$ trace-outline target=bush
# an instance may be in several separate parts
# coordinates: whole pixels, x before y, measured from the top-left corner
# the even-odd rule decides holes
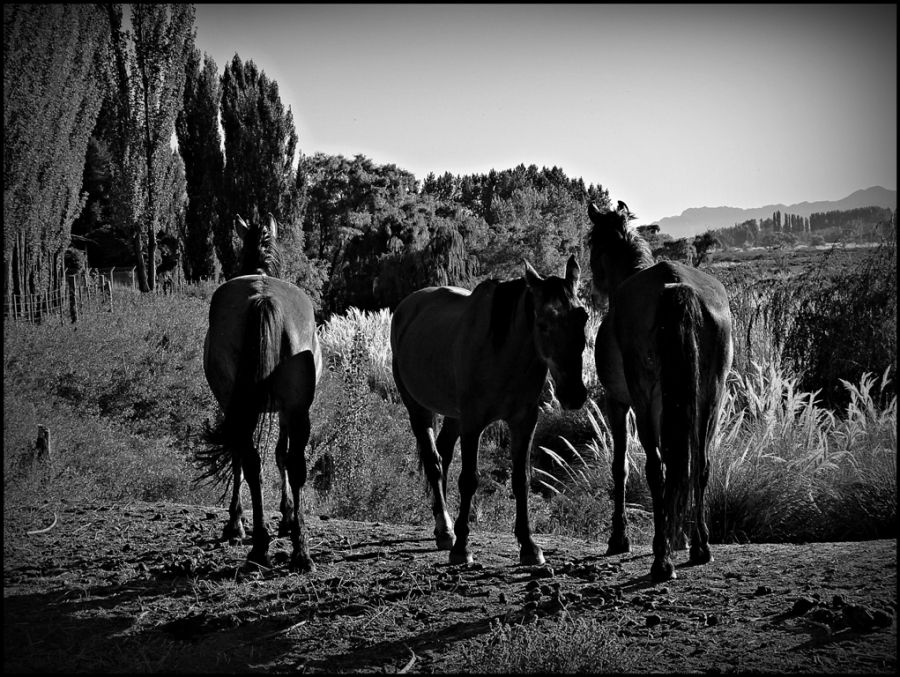
[[[564,617],[544,620],[528,625],[513,625],[497,622],[486,637],[472,651],[458,671],[487,674],[558,673],[566,674],[583,673],[625,673],[635,671],[636,662],[625,639],[616,634],[615,630],[594,619],[575,619]]]
[[[896,374],[897,336],[897,272],[896,243],[895,239],[882,243],[859,261],[858,265],[831,274],[824,265],[797,280],[798,303],[792,314],[792,324],[784,343],[784,358],[799,376],[799,387],[808,391],[821,389],[821,398],[826,405],[841,408],[848,404],[848,392],[841,384],[842,380],[857,384],[865,373],[881,373],[890,367]]]

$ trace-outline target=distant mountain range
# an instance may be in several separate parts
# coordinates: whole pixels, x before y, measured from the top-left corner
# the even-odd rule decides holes
[[[808,217],[813,213],[822,213],[832,211],[844,211],[864,207],[874,206],[895,209],[897,204],[897,192],[880,187],[872,187],[856,191],[843,199],[835,201],[804,202],[790,205],[772,204],[756,208],[708,207],[690,208],[682,212],[680,216],[665,217],[656,222],[659,226],[662,233],[669,234],[675,239],[697,235],[709,230],[729,227],[747,220],[770,218],[775,211]]]

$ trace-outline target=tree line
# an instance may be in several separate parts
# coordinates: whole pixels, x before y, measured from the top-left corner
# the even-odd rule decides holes
[[[237,53],[221,71],[213,59],[196,48],[193,6],[176,4],[42,5],[4,5],[4,124],[4,297],[57,288],[66,272],[85,266],[134,265],[141,290],[153,291],[160,275],[174,274],[187,280],[226,279],[236,273],[238,244],[233,228],[236,213],[253,221],[271,213],[276,217],[285,260],[283,276],[309,292],[324,316],[354,306],[364,309],[393,306],[411,290],[431,284],[473,285],[484,278],[520,275],[524,257],[541,271],[559,273],[571,252],[583,257],[587,202],[608,206],[607,190],[569,177],[558,167],[521,166],[477,175],[430,174],[421,181],[395,164],[380,165],[366,157],[302,153],[291,110],[282,103],[277,82]]]
[[[709,236],[717,240],[721,246],[732,247],[757,246],[776,246],[780,244],[793,244],[799,241],[813,242],[823,240],[826,235],[831,239],[854,240],[876,240],[887,234],[884,229],[892,227],[893,211],[887,208],[873,206],[846,210],[835,210],[822,213],[814,212],[808,217],[774,211],[771,218],[750,219],[730,227],[709,231]]]

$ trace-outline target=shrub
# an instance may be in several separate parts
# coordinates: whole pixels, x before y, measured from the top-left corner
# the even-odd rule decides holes
[[[467,656],[459,671],[487,674],[556,673],[568,674],[581,673],[623,673],[635,671],[636,663],[625,639],[616,634],[615,629],[603,624],[595,619],[573,619],[567,616],[549,619],[526,625],[513,625],[497,622],[484,640],[480,641]]]
[[[887,388],[886,374],[875,393],[876,381],[866,374],[858,387],[846,384],[851,402],[842,419],[819,405],[816,393],[805,393],[797,389],[797,381],[772,369],[757,368],[753,377],[734,376],[729,382],[714,446],[707,495],[707,516],[713,542],[749,542],[827,541],[890,536],[896,516],[896,396],[892,396],[886,408],[880,410],[875,398]]]
[[[897,339],[897,278],[896,237],[880,244],[854,266],[832,273],[824,266],[815,269],[798,279],[798,303],[792,314],[792,324],[784,343],[784,357],[799,376],[799,386],[806,390],[821,389],[821,397],[826,405],[842,408],[848,404],[848,391],[841,385],[842,381],[859,382],[865,372],[882,373],[887,367],[896,371]]]

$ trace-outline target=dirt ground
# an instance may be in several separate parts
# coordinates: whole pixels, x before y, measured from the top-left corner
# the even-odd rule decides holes
[[[249,543],[232,545],[218,541],[226,510],[186,505],[134,503],[126,505],[63,504],[55,510],[50,506],[4,506],[3,673],[45,671],[82,672],[452,672],[479,669],[470,663],[500,623],[541,626],[565,619],[595,619],[624,640],[638,672],[721,672],[894,673],[897,666],[897,541],[788,545],[722,545],[714,547],[714,563],[698,567],[678,566],[677,580],[655,586],[649,582],[650,552],[646,545],[627,555],[604,557],[605,544],[538,535],[548,563],[541,567],[520,567],[513,534],[471,533],[475,564],[450,567],[446,553],[435,550],[430,528],[307,518],[317,572],[306,576],[288,572],[289,540],[272,541],[273,570],[245,566]],[[278,514],[268,516],[274,534]]]

